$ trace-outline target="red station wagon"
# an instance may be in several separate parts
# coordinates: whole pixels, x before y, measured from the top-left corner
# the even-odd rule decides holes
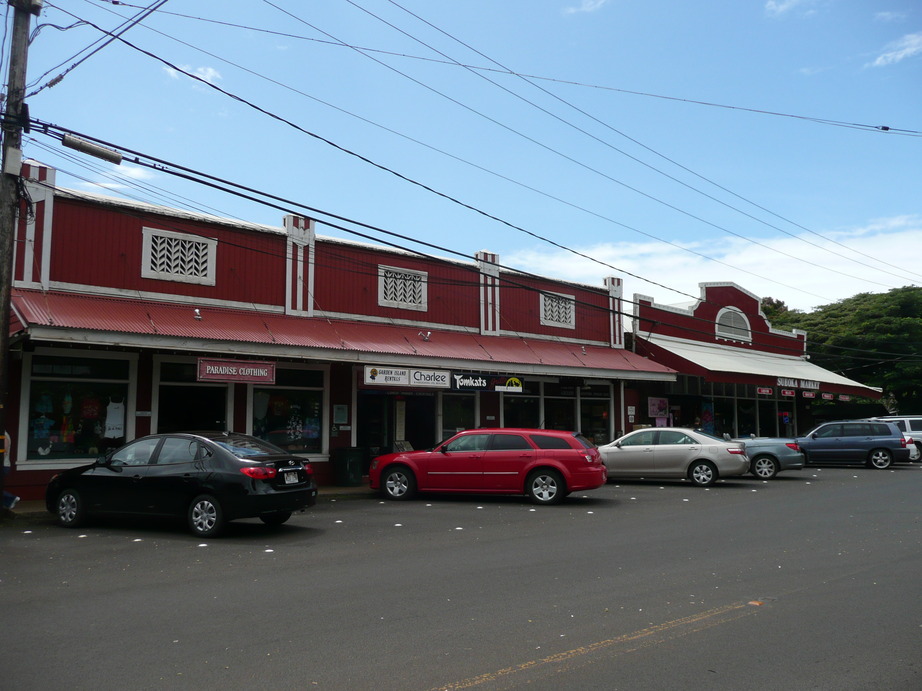
[[[607,473],[596,445],[578,433],[540,429],[497,428],[465,430],[429,450],[386,454],[373,459],[370,468],[370,487],[381,492],[387,499],[402,500],[412,497],[417,491],[434,492],[500,494],[524,494],[537,504],[556,504],[571,492],[596,488],[606,483]]]

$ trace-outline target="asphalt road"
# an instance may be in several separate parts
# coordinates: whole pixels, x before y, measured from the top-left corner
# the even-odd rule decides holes
[[[77,530],[58,529],[48,517],[27,517],[0,525],[0,611],[5,630],[0,652],[0,689],[510,689],[922,689],[922,466],[878,471],[856,468],[815,468],[784,474],[769,483],[743,478],[705,490],[678,482],[623,482],[573,496],[558,507],[536,507],[519,498],[426,498],[402,504],[367,498],[323,498],[316,507],[274,530],[252,520],[233,524],[224,538],[202,542],[172,524],[108,520]]]

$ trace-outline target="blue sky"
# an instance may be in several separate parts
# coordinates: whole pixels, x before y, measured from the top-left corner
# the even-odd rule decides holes
[[[922,151],[922,6],[912,0],[712,0],[702,4],[667,0],[323,0],[177,0],[114,4],[100,0],[46,0],[29,53],[27,101],[33,118],[472,257],[480,249],[498,252],[503,265],[598,286],[608,274],[625,278],[625,295],[644,294],[668,304],[697,297],[699,282],[733,281],[753,293],[806,310],[860,293],[922,283],[922,199],[919,170]],[[279,226],[284,212],[127,163],[117,167],[64,149],[52,138],[35,132],[25,137],[24,154],[60,169],[58,184]],[[101,46],[104,35],[152,4],[160,6],[117,40]],[[355,237],[320,223],[320,235]]]

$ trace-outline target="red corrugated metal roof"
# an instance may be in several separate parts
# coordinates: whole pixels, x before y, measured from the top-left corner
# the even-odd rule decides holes
[[[572,368],[652,375],[660,379],[671,379],[674,370],[623,349],[526,338],[500,337],[450,331],[433,331],[428,342],[421,337],[418,327],[311,318],[208,307],[198,307],[198,320],[195,306],[144,300],[33,291],[16,289],[12,294],[13,322],[12,333],[40,328],[47,338],[48,329],[61,330],[52,340],[67,340],[66,331],[79,330],[269,345],[470,361],[472,366],[485,367],[490,363],[541,365],[554,368]]]

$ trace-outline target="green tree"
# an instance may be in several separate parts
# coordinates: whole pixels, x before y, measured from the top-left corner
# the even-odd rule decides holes
[[[862,293],[829,305],[822,306],[809,313],[785,309],[773,311],[775,319],[769,318],[775,328],[796,329],[807,331],[807,351],[815,364],[871,386],[882,388],[886,399],[891,397],[901,413],[922,412],[922,288],[911,286],[891,290],[885,293]],[[771,300],[770,309],[776,308],[779,301],[766,298],[763,302],[764,313],[766,300]]]

